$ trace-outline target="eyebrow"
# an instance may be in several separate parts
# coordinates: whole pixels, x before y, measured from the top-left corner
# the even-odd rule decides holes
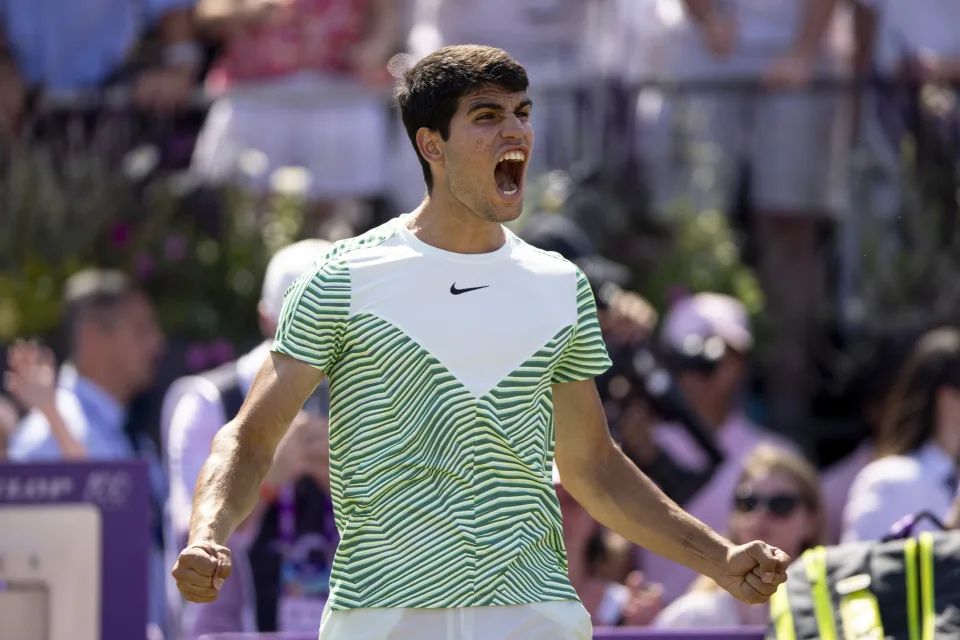
[[[468,114],[479,110],[488,109],[495,111],[503,111],[503,107],[499,103],[489,102],[484,102],[480,103],[477,103],[471,106],[468,111]],[[518,110],[532,106],[532,99],[525,99],[517,106],[516,110]]]

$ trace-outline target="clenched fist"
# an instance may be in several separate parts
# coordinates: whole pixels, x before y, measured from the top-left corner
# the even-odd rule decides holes
[[[207,541],[191,545],[182,551],[172,571],[178,589],[188,601],[196,603],[207,603],[216,601],[220,589],[232,572],[232,561],[230,549]]]
[[[786,569],[791,559],[781,550],[759,541],[754,541],[731,549],[729,553],[721,576],[716,580],[719,585],[738,599],[748,604],[758,604],[766,602],[782,583],[787,580]]]

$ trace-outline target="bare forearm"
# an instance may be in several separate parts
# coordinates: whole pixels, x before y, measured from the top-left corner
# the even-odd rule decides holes
[[[254,510],[259,499],[260,485],[270,469],[273,451],[266,452],[258,451],[240,438],[238,429],[234,423],[228,423],[218,434],[214,440],[210,456],[204,465],[196,486],[191,523],[190,542],[210,541],[223,546],[234,532]]]
[[[54,407],[50,407],[42,410],[43,414],[46,418],[53,436],[60,450],[62,457],[67,460],[81,460],[88,458],[86,447],[75,438],[70,432],[62,418],[59,411]]]
[[[719,574],[732,545],[708,527],[688,514],[669,498],[618,449],[612,446],[607,460],[593,471],[582,474],[583,480],[567,488],[598,522],[652,552],[691,568],[704,575],[715,579]]]
[[[807,56],[814,56],[819,51],[823,37],[832,18],[836,4],[836,0],[807,0],[804,18],[801,24],[801,28],[794,45],[794,51],[799,54]]]

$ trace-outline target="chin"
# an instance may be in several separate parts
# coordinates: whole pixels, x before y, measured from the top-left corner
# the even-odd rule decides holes
[[[520,217],[523,209],[521,205],[505,207],[501,205],[501,206],[494,208],[494,217],[498,223],[504,223],[513,221]]]

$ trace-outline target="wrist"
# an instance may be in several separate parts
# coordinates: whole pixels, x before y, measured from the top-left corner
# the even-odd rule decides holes
[[[37,404],[35,408],[37,411],[47,419],[48,423],[52,424],[56,421],[55,418],[59,417],[56,405],[55,397]]]
[[[717,582],[726,574],[726,570],[730,557],[733,553],[736,546],[726,539],[713,532],[711,532],[704,548],[700,550],[700,555],[704,566],[699,572]]]

